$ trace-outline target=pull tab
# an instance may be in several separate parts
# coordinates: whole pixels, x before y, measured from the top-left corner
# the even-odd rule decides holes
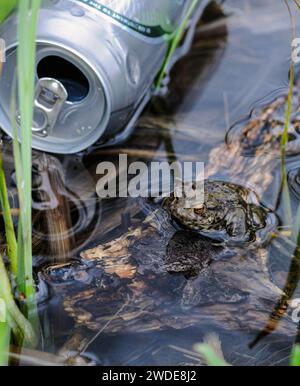
[[[36,89],[35,95],[34,110],[34,121],[32,129],[33,133],[40,136],[45,137],[49,135],[55,124],[62,107],[68,97],[68,93],[62,83],[55,79],[49,78],[41,78],[38,83]]]

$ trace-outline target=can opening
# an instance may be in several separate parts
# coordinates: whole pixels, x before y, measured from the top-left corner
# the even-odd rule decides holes
[[[81,70],[73,64],[67,60],[61,57],[57,56],[47,56],[42,59],[38,64],[37,69],[37,73],[39,78],[53,78],[61,82],[67,90],[69,102],[79,102],[83,100],[88,94],[90,88],[88,80]]]

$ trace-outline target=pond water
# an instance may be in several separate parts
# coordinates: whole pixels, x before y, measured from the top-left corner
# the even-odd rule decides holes
[[[225,359],[234,365],[283,365],[288,363],[291,348],[297,337],[297,322],[292,320],[293,308],[288,307],[285,317],[278,316],[289,301],[300,296],[297,286],[299,267],[293,256],[296,246],[285,236],[289,229],[280,188],[281,175],[280,158],[269,149],[263,154],[227,148],[224,140],[234,141],[254,115],[260,117],[263,107],[287,93],[291,42],[291,22],[284,0],[225,0],[224,5],[225,18],[212,11],[199,26],[191,52],[177,64],[172,72],[168,95],[163,98],[154,98],[142,116],[131,139],[117,148],[101,149],[93,148],[87,153],[74,156],[59,157],[34,153],[34,246],[36,275],[39,287],[38,298],[43,332],[41,350],[54,353],[77,352],[99,364],[112,365],[174,365],[203,363],[192,347],[214,333],[218,336]],[[159,208],[158,203],[129,198],[100,200],[95,193],[97,180],[96,169],[98,163],[104,161],[118,163],[119,153],[128,154],[128,161],[200,161],[205,163],[207,177],[241,184],[257,194],[259,202],[275,214],[276,220],[269,229],[267,241],[224,247],[179,227],[170,221],[165,225],[159,209],[157,221],[161,226],[160,232],[154,232],[144,219]],[[299,156],[289,156],[287,162],[293,213],[297,208],[300,191],[298,172]],[[188,256],[197,260],[199,270],[191,275],[190,270],[176,271],[172,264],[181,257]],[[182,307],[182,295],[194,290],[199,287],[201,300],[188,307]],[[202,276],[202,262],[212,255],[209,273]],[[294,7],[293,12],[299,37],[300,12]],[[284,106],[275,113],[279,125],[284,119]],[[299,106],[295,94],[295,110]],[[286,297],[279,291],[285,287]]]

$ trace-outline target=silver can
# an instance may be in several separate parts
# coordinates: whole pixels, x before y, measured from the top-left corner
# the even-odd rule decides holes
[[[194,0],[42,0],[37,35],[36,73],[35,80],[36,84],[32,147],[45,151],[64,154],[79,152],[98,142],[98,146],[110,146],[124,141],[130,134],[138,117],[153,93],[155,80],[161,69],[172,38],[193,5]],[[0,125],[8,134],[12,134],[11,115],[11,99],[13,82],[16,72],[17,48],[17,13],[10,16],[0,27],[0,37],[6,41],[6,63],[4,67],[0,84]],[[199,0],[188,25],[189,29],[184,44],[177,49],[170,62],[169,67],[190,48],[196,23],[209,0]],[[18,111],[14,118],[18,124]]]

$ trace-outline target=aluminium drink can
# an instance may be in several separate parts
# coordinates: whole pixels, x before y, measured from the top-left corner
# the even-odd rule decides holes
[[[130,134],[136,121],[153,93],[155,80],[161,69],[172,40],[193,6],[193,14],[187,24],[187,30],[184,42],[177,49],[170,61],[169,67],[190,48],[195,27],[204,9],[210,1],[204,0],[42,0],[36,39],[34,120],[32,130],[33,134],[32,147],[48,152],[65,154],[83,151],[95,143],[101,146],[112,146],[125,140]],[[0,27],[0,37],[6,41],[6,62],[3,69],[0,85],[0,128],[12,135],[12,118],[18,123],[18,110],[15,117],[11,117],[11,98],[16,71],[17,53],[17,10]]]

